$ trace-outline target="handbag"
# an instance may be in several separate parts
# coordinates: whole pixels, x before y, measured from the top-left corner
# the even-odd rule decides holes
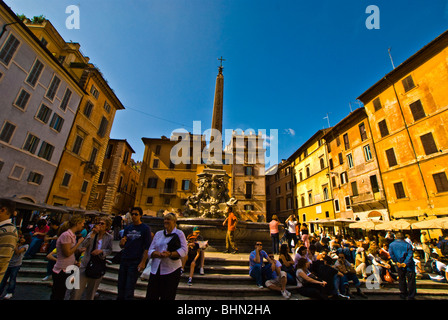
[[[87,265],[85,270],[85,274],[88,278],[97,279],[101,278],[105,273],[106,271],[106,261],[98,256],[98,255],[93,256],[91,255],[90,259]],[[97,237],[98,235],[96,234],[94,239],[92,248],[90,254],[95,249]]]
[[[177,249],[181,248],[181,245],[179,237],[176,233],[174,233],[167,235],[164,229],[164,233],[165,237],[172,237],[170,241],[168,242],[167,251],[173,252],[179,250]],[[171,258],[170,256],[170,259],[174,260],[178,260],[180,258]]]
[[[386,272],[384,276],[384,280],[389,283],[393,283],[394,282],[393,278],[392,278],[390,273],[389,270],[386,270]]]

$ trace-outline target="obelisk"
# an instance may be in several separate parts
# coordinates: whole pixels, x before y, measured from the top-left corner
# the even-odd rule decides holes
[[[218,130],[221,135],[222,135],[223,108],[223,95],[224,83],[224,79],[222,71],[223,70],[222,61],[226,61],[222,57],[217,59],[221,61],[221,65],[218,68],[219,72],[217,76],[216,82],[214,102],[213,111],[212,124],[211,128]]]

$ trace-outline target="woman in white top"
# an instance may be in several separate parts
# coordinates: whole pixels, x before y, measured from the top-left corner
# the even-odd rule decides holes
[[[176,228],[177,217],[172,213],[169,213],[164,216],[164,230],[158,231],[155,235],[148,251],[148,255],[151,259],[151,272],[147,289],[146,299],[151,300],[174,300],[176,295],[177,288],[180,280],[182,264],[181,258],[186,256],[188,249],[186,238],[183,232]]]
[[[313,275],[309,270],[310,264],[311,264],[309,260],[304,258],[300,258],[297,263],[296,275],[298,287],[298,293],[303,296],[312,298],[320,300],[328,300],[328,296],[325,292],[325,287],[328,282],[322,281]]]
[[[290,215],[285,222],[287,227],[286,232],[287,243],[291,249],[295,247],[297,244],[297,240],[298,240],[296,232],[296,227],[298,223],[297,219],[294,215]],[[291,240],[294,240],[293,244],[292,245]],[[293,252],[292,249],[291,252]]]

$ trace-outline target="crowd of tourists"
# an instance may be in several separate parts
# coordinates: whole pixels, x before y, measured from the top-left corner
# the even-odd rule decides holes
[[[420,237],[416,239],[402,232],[372,232],[368,235],[364,234],[362,238],[344,234],[330,235],[321,229],[317,232],[310,232],[306,223],[299,223],[293,214],[282,224],[275,214],[270,222],[271,248],[266,251],[261,251],[262,242],[257,242],[255,249],[251,254],[250,263],[251,267],[250,274],[255,280],[259,287],[267,286],[274,290],[280,291],[286,299],[289,295],[283,283],[299,287],[299,291],[302,295],[319,299],[350,299],[352,295],[349,289],[349,283],[353,283],[357,295],[366,298],[365,294],[360,291],[361,282],[369,283],[374,287],[382,287],[386,282],[398,284],[400,291],[400,297],[404,299],[415,299],[416,291],[416,279],[422,278],[425,273],[434,281],[447,282],[448,278],[448,271],[446,267],[446,262],[448,258],[448,233],[444,232],[438,239],[431,238],[426,231],[422,231]],[[278,286],[272,286],[272,279],[276,279]],[[274,254],[278,254],[278,260],[274,259]],[[284,230],[280,239],[280,229]],[[280,267],[280,272],[275,270]]]

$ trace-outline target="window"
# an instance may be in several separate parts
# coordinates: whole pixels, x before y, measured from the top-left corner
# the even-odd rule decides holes
[[[20,42],[12,35],[11,34],[0,52],[0,61],[4,62],[8,66],[10,62],[19,45]]]
[[[66,172],[64,175],[61,185],[61,186],[68,187],[71,177],[71,174],[70,174]]]
[[[159,159],[154,159],[153,162],[153,168],[159,168]]]
[[[113,149],[113,145],[111,144],[110,143],[107,147],[106,151],[105,156],[106,159],[110,159],[112,155]]]
[[[100,137],[104,137],[106,133],[108,125],[108,120],[103,116],[101,121],[99,129],[97,133]]]
[[[330,142],[328,142],[327,145],[327,149],[328,153],[331,153],[331,149]]]
[[[279,187],[276,187],[276,195],[280,195],[281,193],[281,186],[277,186]]]
[[[246,183],[246,187],[245,196],[246,199],[251,199],[252,197],[252,183]]]
[[[374,193],[380,192],[379,191],[379,186],[378,182],[377,177],[376,175],[372,175],[371,177],[370,175],[370,182],[373,194]]]
[[[43,143],[42,141],[41,147],[39,151],[38,156],[47,160],[50,161],[54,150],[54,146],[44,141]]]
[[[445,172],[440,172],[442,173],[433,174],[433,177],[437,190],[438,193],[443,192],[447,192],[448,190],[448,180]]]
[[[164,200],[164,205],[170,205],[170,203],[171,199],[168,197],[167,196]]]
[[[415,122],[416,121],[417,121],[425,117],[426,117],[426,115],[422,105],[421,100],[417,100],[409,105],[411,111]]]
[[[335,187],[336,187],[336,177],[334,176],[332,176],[332,186]]]
[[[85,106],[83,111],[84,115],[88,118],[90,118],[93,108],[93,104],[89,101],[88,101]]]
[[[291,197],[287,197],[286,200],[286,209],[288,210],[292,209],[292,199]]]
[[[87,191],[89,182],[86,180],[84,180],[82,185],[81,190],[82,193],[86,193]]]
[[[103,171],[101,171],[98,179],[98,183],[101,184],[103,183],[105,172]]]
[[[26,80],[28,84],[29,83],[33,88],[35,86],[42,72],[44,66],[43,63],[38,60],[36,60]]]
[[[311,173],[310,175],[310,168],[308,165],[306,168],[306,172],[307,178],[310,177]]]
[[[325,167],[325,162],[322,156],[320,159],[320,167],[322,171]]]
[[[349,181],[348,180],[347,172],[342,172],[340,176],[341,180],[341,184],[345,184]]]
[[[333,159],[329,159],[329,164],[330,170],[333,170],[334,166],[333,161]]]
[[[301,206],[304,207],[305,207],[305,198],[303,194],[301,197]]]
[[[45,48],[48,44],[48,41],[43,37],[42,36],[41,41],[42,44]]]
[[[158,145],[156,146],[155,155],[160,155],[161,149],[161,145]]]
[[[123,164],[127,165],[129,158],[130,152],[126,149],[124,152],[123,161],[122,160]]]
[[[291,181],[289,181],[285,184],[286,190],[287,191],[292,190],[292,185]]]
[[[98,148],[100,147],[94,146],[93,145],[89,160],[90,163],[95,163],[98,153]]]
[[[402,182],[397,182],[399,183],[394,183],[394,187],[397,199],[407,198],[406,197],[406,196]]]
[[[301,182],[303,179],[303,175],[301,170],[299,173],[299,178]]]
[[[342,153],[339,153],[338,156],[339,160],[339,164],[342,165],[343,163],[343,157]]]
[[[309,191],[308,194],[308,201],[309,205],[313,204],[313,198],[312,191]]]
[[[372,160],[372,156],[370,148],[370,145],[367,145],[363,147],[364,154],[366,162]]]
[[[249,204],[245,204],[247,205],[244,205],[244,210],[247,211],[253,211],[254,209],[254,205]]]
[[[245,175],[248,176],[252,176],[253,174],[253,167],[249,166],[245,166],[247,167],[244,167]]]
[[[341,143],[340,140],[339,135],[336,139],[336,143],[338,147],[339,147]]]
[[[91,87],[90,93],[93,94],[91,95],[95,97],[95,99],[98,99],[99,95],[99,92],[93,84]]]
[[[350,146],[348,134],[347,133],[343,135],[343,137],[345,149],[346,150],[350,149]]]
[[[46,124],[48,121],[50,117],[51,113],[52,112],[50,108],[49,108],[44,104],[42,104],[36,116],[36,118],[40,120]]]
[[[402,82],[405,92],[409,91],[410,90],[415,87],[415,85],[413,79],[411,75],[409,75],[409,76],[402,80]]]
[[[63,99],[59,108],[64,111],[65,111],[67,107],[71,97],[72,93],[72,91],[71,90],[67,88],[64,95]]]
[[[146,204],[153,204],[153,197],[149,196],[148,196],[146,200]]]
[[[40,185],[43,179],[43,175],[35,172],[30,172],[27,180],[28,182]]]
[[[329,195],[328,188],[329,187],[325,186],[323,188],[323,194],[324,200],[328,200],[329,199]]]
[[[362,122],[359,126],[359,130],[362,142],[363,141],[367,139],[367,133],[365,128],[365,124],[363,123]]]
[[[183,191],[190,190],[190,186],[191,182],[190,180],[182,180],[182,189]]]
[[[80,154],[81,147],[83,143],[84,139],[84,138],[79,135],[77,135],[75,139],[75,142],[72,149],[72,152],[78,155]]]
[[[40,141],[40,139],[33,135],[34,134],[29,133],[25,142],[23,149],[33,154],[34,154]]]
[[[346,210],[351,210],[351,201],[349,196],[345,196],[347,197],[344,197],[345,204],[346,206]]]
[[[56,76],[54,76],[46,94],[46,97],[50,99],[51,100],[53,100],[59,87],[61,80]]]
[[[397,162],[393,147],[392,149],[391,147],[390,149],[386,150],[386,156],[388,161],[389,167],[391,167],[397,165]]]
[[[6,121],[3,126],[2,130],[0,133],[0,140],[5,142],[8,143],[9,143],[15,130],[16,126],[7,121]]]
[[[420,136],[421,141],[426,155],[431,155],[429,154],[437,153],[438,151],[437,147],[434,140],[432,133],[427,133],[427,134]]]
[[[386,120],[383,120],[378,123],[378,124],[381,136],[381,137],[385,137],[385,136],[389,135],[389,131],[387,125]]]
[[[9,178],[16,180],[20,180],[22,177],[23,173],[25,169],[24,167],[18,165],[14,165],[9,176]]]
[[[337,199],[334,200],[335,212],[340,212],[340,209],[339,200]]]
[[[156,178],[149,178],[148,181],[147,187],[150,188],[157,188],[157,183],[158,179]]]
[[[30,94],[24,90],[22,89],[19,94],[14,104],[16,106],[23,110],[24,110],[29,100],[30,96]]]
[[[357,186],[357,182],[356,181],[352,181],[351,183],[352,193],[353,196],[357,196],[359,195]]]
[[[347,154],[347,160],[349,168],[353,168],[354,166],[353,158],[352,154]]]
[[[111,111],[111,107],[107,101],[106,100],[103,107],[107,113],[110,113]]]
[[[58,132],[60,132],[62,128],[64,121],[64,119],[60,116],[58,114],[54,113],[52,119],[50,123],[50,127],[57,131]]]
[[[381,109],[382,107],[382,105],[379,97],[377,97],[377,98],[373,100],[373,104],[375,112]]]

